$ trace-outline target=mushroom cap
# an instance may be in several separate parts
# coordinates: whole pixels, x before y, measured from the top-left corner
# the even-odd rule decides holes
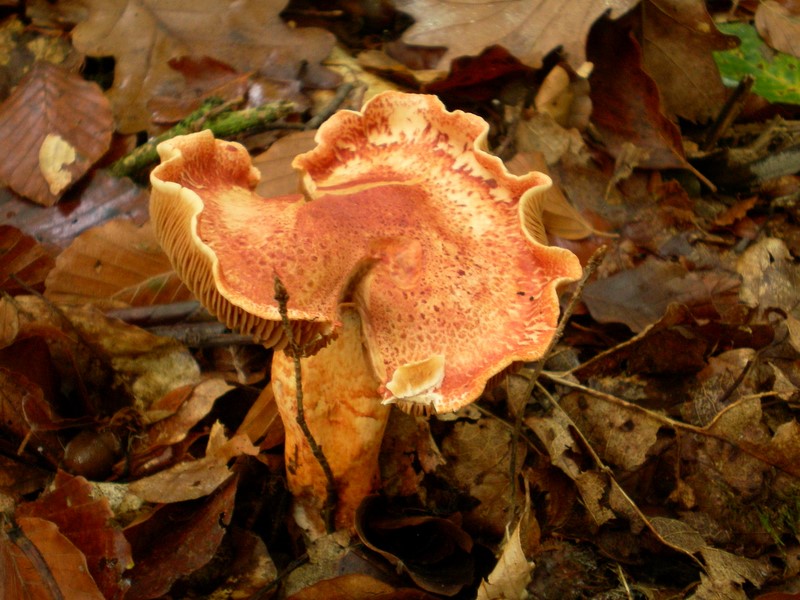
[[[340,306],[353,301],[361,317],[366,346],[385,401],[419,405],[437,412],[456,410],[479,396],[488,380],[514,362],[540,359],[555,332],[559,311],[556,289],[560,282],[577,279],[582,272],[578,259],[566,249],[545,246],[536,241],[537,213],[530,200],[551,186],[548,176],[533,172],[519,178],[508,173],[500,160],[484,150],[488,126],[480,117],[458,111],[448,112],[435,96],[386,92],[370,100],[360,112],[339,111],[318,130],[317,148],[294,159],[301,176],[301,194],[265,199],[252,192],[258,177],[245,150],[238,144],[215,140],[209,131],[176,138],[158,145],[163,163],[152,172],[151,214],[157,234],[180,276],[210,310],[229,326],[252,334],[264,344],[280,347],[285,344],[273,288],[277,275],[289,293],[288,313],[300,341],[313,351],[340,328]]]

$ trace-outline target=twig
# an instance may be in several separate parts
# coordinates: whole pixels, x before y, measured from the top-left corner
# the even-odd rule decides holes
[[[607,246],[601,246],[594,253],[588,262],[581,277],[559,322],[555,332],[548,346],[530,376],[523,397],[523,402],[516,414],[513,433],[509,468],[511,487],[511,505],[513,509],[511,513],[512,517],[517,513],[515,488],[516,490],[517,446],[517,442],[521,436],[522,426],[526,405],[529,399],[547,360],[561,337],[568,321],[576,307],[586,284],[601,262],[607,251]]]
[[[309,130],[316,129],[325,121],[337,111],[350,93],[356,88],[355,84],[351,82],[346,82],[339,86],[334,97],[325,107],[321,112],[312,118],[305,124],[304,129]]]
[[[305,552],[286,566],[271,582],[251,596],[248,600],[262,600],[266,598],[271,598],[274,594],[273,590],[281,583],[285,580],[288,575],[301,566],[309,562],[309,556],[307,552]]]
[[[227,346],[237,346],[254,344],[254,336],[228,331],[224,324],[217,322],[204,322],[202,323],[181,323],[170,325],[149,326],[145,328],[150,334],[173,339],[188,347],[195,348],[213,348]]]
[[[217,137],[229,137],[247,130],[256,130],[294,111],[294,105],[285,101],[265,104],[259,107],[235,111],[226,111],[216,114],[222,102],[217,99],[211,99],[172,128],[135,149],[130,153],[111,165],[110,172],[117,177],[129,176],[138,172],[158,159],[156,148],[159,143],[176,136],[191,133],[209,128]]]
[[[190,320],[217,321],[195,300],[182,302],[176,302],[168,304],[159,304],[147,306],[142,306],[106,311],[106,316],[122,320],[128,323],[143,327],[148,327],[168,323]]]
[[[334,509],[337,503],[337,497],[335,479],[329,463],[321,448],[311,432],[305,419],[303,400],[301,361],[302,350],[295,337],[289,320],[287,307],[289,298],[288,292],[276,274],[274,280],[275,299],[278,304],[282,325],[290,347],[294,364],[295,376],[297,410],[296,421],[304,435],[314,456],[325,474],[327,484],[326,488],[327,496],[323,512],[323,519],[328,533],[334,532]]]
[[[712,149],[720,138],[735,120],[741,112],[748,97],[755,80],[752,75],[745,75],[740,81],[737,87],[732,93],[724,105],[708,133],[700,149],[707,152]]]

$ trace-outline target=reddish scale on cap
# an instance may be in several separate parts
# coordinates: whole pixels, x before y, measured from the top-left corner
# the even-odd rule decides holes
[[[475,115],[446,111],[436,97],[389,92],[372,99],[360,113],[338,112],[318,131],[318,148],[295,159],[295,167],[301,172],[304,194],[264,200],[250,191],[255,182],[248,157],[238,145],[215,141],[205,132],[161,144],[163,164],[153,172],[154,206],[163,203],[158,189],[166,178],[185,188],[178,195],[189,208],[171,211],[184,221],[196,219],[196,237],[189,241],[171,241],[186,225],[156,224],[173,262],[179,262],[192,244],[206,247],[210,260],[189,259],[201,266],[179,272],[201,290],[211,286],[198,272],[209,263],[219,297],[217,315],[246,310],[239,321],[259,327],[262,320],[279,319],[273,297],[273,275],[279,275],[290,295],[290,318],[310,321],[311,331],[324,334],[339,326],[340,303],[354,301],[362,318],[365,341],[385,399],[429,405],[436,411],[454,410],[478,397],[488,379],[515,361],[539,359],[552,337],[558,316],[557,283],[580,276],[579,260],[568,251],[538,244],[524,226],[528,199],[548,187],[550,179],[536,172],[518,178],[507,173],[500,160],[482,150],[488,126]],[[164,213],[158,205],[153,215]]]

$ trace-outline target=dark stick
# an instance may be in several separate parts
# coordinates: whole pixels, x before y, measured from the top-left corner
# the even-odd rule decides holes
[[[517,511],[515,491],[516,487],[517,449],[517,442],[521,436],[525,407],[542,372],[545,364],[561,337],[568,321],[575,309],[581,297],[584,287],[601,262],[607,251],[607,246],[601,246],[594,253],[588,262],[581,277],[559,322],[553,337],[541,358],[537,363],[530,376],[524,393],[522,397],[524,401],[519,408],[515,419],[511,450],[509,469],[511,484],[511,504],[513,508],[511,514],[515,515]]]
[[[300,359],[302,350],[295,337],[289,320],[287,306],[289,298],[288,292],[276,274],[274,280],[275,299],[278,303],[283,329],[288,341],[291,350],[294,363],[296,392],[297,410],[296,422],[300,426],[312,452],[324,472],[327,482],[327,496],[325,505],[323,509],[323,517],[328,534],[335,531],[334,520],[334,509],[337,502],[335,480],[332,470],[321,448],[311,432],[305,419],[303,400],[301,364]]]

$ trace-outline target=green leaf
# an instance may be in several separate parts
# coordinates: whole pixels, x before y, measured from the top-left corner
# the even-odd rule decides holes
[[[766,45],[752,25],[744,23],[722,23],[717,26],[724,33],[735,35],[741,40],[741,45],[736,49],[713,53],[716,62],[725,84],[734,87],[744,75],[751,75],[756,79],[752,90],[770,102],[800,104],[800,60],[790,55],[772,49]]]

